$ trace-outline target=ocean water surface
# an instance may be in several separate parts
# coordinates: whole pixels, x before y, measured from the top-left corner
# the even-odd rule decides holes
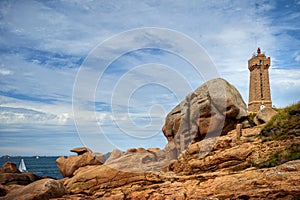
[[[22,158],[24,161],[28,172],[32,172],[40,176],[48,176],[54,178],[59,179],[63,178],[58,169],[55,161],[58,157],[10,157],[0,157],[0,164],[1,168],[2,166],[5,162],[11,162],[15,163],[18,167],[21,160]]]

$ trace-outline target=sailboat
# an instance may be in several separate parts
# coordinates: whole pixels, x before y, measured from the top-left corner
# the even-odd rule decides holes
[[[24,161],[23,158],[22,158],[18,167],[19,171],[22,172],[27,172],[26,166]]]

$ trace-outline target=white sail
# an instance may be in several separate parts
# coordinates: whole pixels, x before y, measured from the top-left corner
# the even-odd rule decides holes
[[[20,163],[18,168],[20,172],[26,172],[27,171],[25,163],[23,159],[21,159]]]

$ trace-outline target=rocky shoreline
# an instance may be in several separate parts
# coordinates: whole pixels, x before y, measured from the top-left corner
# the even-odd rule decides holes
[[[20,173],[13,163],[6,163],[0,170],[0,199],[54,199],[59,200],[68,199],[72,200],[87,199],[209,199],[300,199],[300,118],[299,111],[300,106],[292,109],[284,126],[274,120],[275,127],[267,128],[266,124],[278,112],[265,110],[255,116],[257,126],[249,127],[246,105],[237,90],[223,79],[214,79],[201,86],[192,93],[168,114],[163,130],[168,142],[164,149],[154,148],[147,149],[141,148],[131,148],[124,152],[116,148],[107,160],[103,154],[93,152],[85,147],[75,148],[70,151],[78,155],[57,158],[57,165],[64,179],[58,180],[37,176],[31,173]],[[210,95],[208,88],[223,92]],[[224,90],[216,90],[221,85]],[[216,137],[216,132],[220,134]]]
[[[197,146],[200,146],[202,142],[195,143],[189,147],[185,154],[162,171],[154,171],[136,172],[120,171],[105,164],[86,165],[77,169],[71,177],[67,177],[61,180],[56,180],[47,178],[37,177],[31,173],[18,173],[23,176],[16,177],[16,172],[13,173],[8,170],[4,173],[1,170],[1,199],[55,199],[59,200],[68,199],[175,199],[292,199],[300,196],[300,160],[289,161],[277,166],[269,168],[259,168],[254,165],[255,162],[259,163],[271,157],[273,153],[284,149],[293,144],[300,144],[300,136],[295,137],[293,140],[286,140],[272,141],[264,143],[258,137],[261,127],[244,129],[240,140],[236,140],[236,130],[231,131],[225,136],[221,136],[215,144],[211,154],[203,159],[199,159],[199,154]],[[118,158],[131,154],[140,157],[139,153],[132,153],[133,149]],[[11,164],[7,164],[1,168],[16,168]],[[3,190],[9,191],[7,195],[3,197]],[[3,182],[4,176],[2,174],[6,174],[5,178],[10,181]],[[20,182],[20,180],[28,180],[28,182]],[[80,157],[84,155],[82,154],[73,157]],[[92,154],[89,150],[85,154]]]

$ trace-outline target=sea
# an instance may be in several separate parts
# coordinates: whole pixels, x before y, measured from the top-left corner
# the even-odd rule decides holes
[[[24,160],[27,170],[28,171],[40,176],[46,176],[54,178],[59,179],[63,178],[58,169],[55,161],[59,157],[35,157],[37,156],[31,157],[10,157],[6,156],[4,157],[0,157],[0,167],[6,162],[11,162],[15,163],[18,167],[21,160],[22,159]]]

